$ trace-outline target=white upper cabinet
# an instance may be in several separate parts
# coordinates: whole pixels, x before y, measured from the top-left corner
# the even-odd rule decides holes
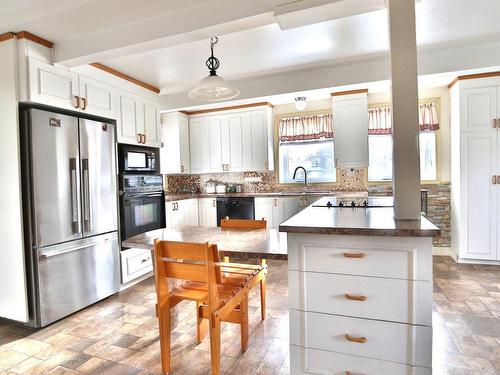
[[[188,119],[186,115],[178,112],[172,112],[162,115],[161,128],[161,140],[162,146],[160,150],[160,162],[162,174],[179,174],[190,173],[189,130]]]
[[[29,88],[27,101],[34,102],[71,110],[79,110],[79,95],[78,74],[70,71],[68,69],[51,65],[33,58],[28,58],[28,84]]]
[[[124,90],[117,90],[117,139],[119,143],[135,144],[156,147],[160,147],[160,129],[158,109],[154,102]]]
[[[79,75],[79,93],[80,107],[84,112],[112,119],[116,118],[116,91],[114,87],[102,83],[93,79]]]
[[[490,131],[493,129],[493,122],[497,117],[497,97],[498,95],[496,87],[487,87],[483,88],[472,88],[462,90],[460,94],[460,116],[462,120],[461,127],[461,131],[465,132]]]
[[[191,173],[207,173],[231,171],[259,171],[273,169],[273,150],[272,113],[270,108],[254,108],[244,111],[230,111],[204,115],[189,116],[190,130]]]
[[[335,135],[334,139],[336,166],[338,168],[355,168],[368,167],[368,109],[367,92],[354,94],[333,96],[332,101],[333,124]]]

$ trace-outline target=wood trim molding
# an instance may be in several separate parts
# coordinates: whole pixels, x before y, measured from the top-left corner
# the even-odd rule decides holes
[[[474,74],[466,75],[462,75],[455,78],[448,86],[448,88],[450,88],[456,83],[461,80],[484,78],[495,77],[500,76],[500,72],[496,71],[498,72],[491,72]]]
[[[33,34],[26,31],[22,31],[15,34],[17,39],[26,39],[42,45],[49,48],[53,48],[54,44],[54,43],[51,42],[38,36]]]
[[[11,32],[5,32],[7,33],[0,34],[0,42],[1,42],[12,39],[15,37],[15,33]]]
[[[271,103],[267,102],[256,102],[258,103],[254,103],[238,105],[225,107],[208,109],[195,111],[179,111],[182,113],[188,115],[195,115],[208,113],[215,112],[225,111],[229,110],[240,109],[255,107],[262,106],[268,106],[272,108],[273,106]]]
[[[160,89],[156,87],[136,79],[118,71],[114,70],[114,69],[100,63],[95,62],[90,64],[92,66],[96,68],[104,71],[108,73],[133,83],[154,92],[158,94],[160,93]]]
[[[338,92],[330,93],[331,97],[346,95],[368,93],[368,89],[359,89],[355,90],[351,90]]]

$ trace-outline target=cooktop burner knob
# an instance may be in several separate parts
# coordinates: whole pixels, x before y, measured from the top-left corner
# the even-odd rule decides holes
[[[368,202],[366,200],[363,202],[363,206],[366,207],[368,206]]]
[[[330,208],[333,206],[331,202],[329,200],[326,205],[329,209]]]
[[[343,207],[344,205],[343,201],[342,203],[341,201],[338,205],[339,207]]]
[[[351,207],[356,207],[356,205],[355,201],[351,201]]]

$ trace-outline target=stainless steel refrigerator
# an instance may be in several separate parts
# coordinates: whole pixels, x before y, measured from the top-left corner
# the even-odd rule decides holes
[[[119,291],[119,253],[117,209],[115,124],[81,118],[68,114],[55,113],[33,108],[27,108],[20,111],[22,155],[24,218],[28,293],[30,297],[30,324],[40,328]]]

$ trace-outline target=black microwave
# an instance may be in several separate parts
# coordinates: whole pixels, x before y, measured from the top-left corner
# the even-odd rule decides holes
[[[118,149],[119,169],[120,173],[160,173],[159,149],[150,147],[119,144]]]

